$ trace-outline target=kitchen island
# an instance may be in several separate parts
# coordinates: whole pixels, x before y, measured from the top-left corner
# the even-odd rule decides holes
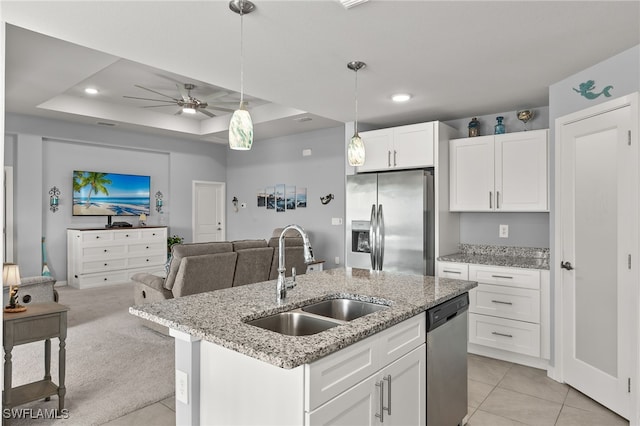
[[[386,420],[392,420],[404,412],[400,402],[421,404],[412,410],[424,419],[424,379],[412,384],[415,397],[397,398],[392,415],[389,407],[372,408],[383,396],[382,388],[388,375],[387,390],[390,386],[390,373],[378,380],[377,373],[409,359],[418,371],[406,377],[424,376],[426,352],[424,311],[467,292],[477,284],[472,282],[423,276],[405,275],[354,269],[336,269],[297,276],[297,285],[283,302],[276,302],[275,281],[271,281],[179,298],[130,308],[130,313],[168,327],[176,340],[176,424],[331,424],[323,415],[340,411],[340,406],[354,401],[373,418],[384,415]],[[290,336],[259,328],[246,322],[282,312],[294,310],[322,300],[342,298],[382,304],[388,307],[310,336]],[[402,380],[394,382],[393,393],[401,397],[403,392]],[[355,390],[372,388],[361,397],[353,395]],[[391,392],[385,395],[387,406],[391,400]]]

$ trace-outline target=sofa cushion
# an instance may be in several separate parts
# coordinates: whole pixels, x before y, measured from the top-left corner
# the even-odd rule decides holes
[[[233,284],[234,287],[247,284],[265,281],[269,280],[269,276],[274,250],[272,247],[261,247],[263,248],[250,248],[236,251],[238,256],[237,258]],[[266,246],[266,240],[264,242]]]
[[[227,253],[208,254],[183,257],[176,274],[175,283],[172,290],[174,297],[178,297],[231,287],[233,283],[233,277],[235,270],[237,256],[237,252],[225,252]]]
[[[132,281],[141,283],[156,290],[161,292],[166,289],[164,287],[165,278],[144,272],[140,272],[133,275],[131,278]]]
[[[184,257],[229,252],[233,252],[233,246],[231,242],[209,242],[207,243],[199,243],[177,244],[172,247],[171,262],[167,276],[164,285],[165,289],[172,291],[181,262]]]
[[[235,251],[254,248],[259,248],[268,247],[267,241],[263,239],[257,239],[255,240],[238,240],[232,242],[233,246],[233,250]]]

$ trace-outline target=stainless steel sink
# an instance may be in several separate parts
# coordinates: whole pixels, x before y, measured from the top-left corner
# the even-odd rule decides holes
[[[293,336],[302,336],[315,334],[340,325],[340,323],[327,320],[304,314],[300,312],[284,312],[246,322],[248,324],[283,334]]]
[[[371,313],[388,308],[388,306],[374,303],[342,298],[337,299],[333,299],[320,302],[310,305],[302,307],[303,311],[326,317],[332,318],[342,321],[350,321]]]

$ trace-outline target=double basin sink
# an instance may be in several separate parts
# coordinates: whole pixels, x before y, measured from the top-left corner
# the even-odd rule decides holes
[[[363,316],[388,308],[388,306],[380,304],[344,298],[336,298],[315,303],[290,311],[283,312],[249,321],[248,324],[279,333],[292,336],[302,336],[315,334]]]

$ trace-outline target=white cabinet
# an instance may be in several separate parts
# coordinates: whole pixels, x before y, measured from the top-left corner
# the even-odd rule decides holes
[[[143,228],[134,228],[95,230],[67,229],[67,284],[80,289],[85,288],[124,283],[130,281],[131,276],[139,272],[162,272],[166,261],[167,251],[167,227],[147,227]]]
[[[459,139],[454,139],[449,142],[450,154],[450,211],[503,211],[507,212],[528,211],[548,211],[548,129]]]
[[[365,144],[365,165],[358,167],[358,172],[430,167],[434,165],[434,147],[436,122],[429,122],[364,132],[359,133]]]
[[[478,286],[469,292],[470,301],[469,312],[469,352],[476,353],[540,367],[550,358],[549,271],[543,270],[513,268],[472,264],[468,266],[469,280],[478,282]]]
[[[437,277],[465,280],[469,279],[468,265],[465,263],[448,262],[438,261],[437,264]]]

